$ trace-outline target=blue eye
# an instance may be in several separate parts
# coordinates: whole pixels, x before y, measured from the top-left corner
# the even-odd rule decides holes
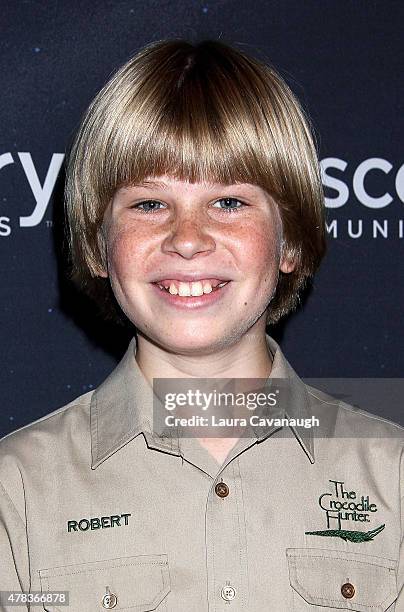
[[[214,203],[214,208],[219,208],[224,211],[229,212],[237,212],[246,205],[236,198],[229,197],[227,198],[222,198],[218,200]],[[161,202],[154,200],[146,200],[132,206],[132,208],[139,210],[144,213],[152,213],[160,210],[163,205]],[[224,202],[224,206],[220,205]],[[219,207],[215,206],[219,203]]]
[[[238,212],[241,208],[245,206],[241,201],[235,198],[229,197],[227,198],[222,198],[216,201],[215,204],[224,202],[225,203],[225,207],[219,206],[220,209],[225,211],[228,212]],[[240,205],[235,207],[230,204],[235,203],[241,204]]]
[[[162,205],[162,203],[158,201],[152,200],[147,200],[142,202],[141,202],[133,206],[133,208],[140,210],[145,213],[152,213],[160,209],[155,206],[158,205]],[[144,206],[147,208],[139,208],[142,207]]]

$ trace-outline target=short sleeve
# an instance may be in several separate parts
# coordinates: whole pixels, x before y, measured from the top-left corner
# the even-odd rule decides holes
[[[5,591],[29,591],[30,587],[28,554],[26,529],[24,521],[17,511],[9,495],[3,485],[0,482],[0,590]],[[7,606],[4,602],[0,602],[0,612],[12,612],[16,609],[15,606]],[[20,605],[18,609],[22,609]]]

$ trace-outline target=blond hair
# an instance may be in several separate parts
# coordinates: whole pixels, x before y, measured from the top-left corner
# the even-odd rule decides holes
[[[65,196],[72,277],[89,293],[96,296],[110,314],[117,311],[108,280],[97,277],[105,262],[105,256],[99,236],[104,213],[115,191],[121,186],[141,182],[145,177],[167,175],[192,182],[207,181],[229,184],[244,182],[260,186],[274,198],[279,208],[283,225],[284,250],[296,261],[295,271],[287,274],[280,272],[277,289],[268,309],[267,322],[274,323],[297,306],[300,293],[317,268],[325,251],[324,199],[316,150],[308,119],[289,87],[273,68],[222,42],[204,41],[195,44],[178,39],[153,42],[146,46],[118,70],[96,96],[85,114],[69,155]]]

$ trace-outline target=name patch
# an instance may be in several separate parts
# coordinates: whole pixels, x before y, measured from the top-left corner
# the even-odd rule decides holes
[[[113,527],[127,526],[129,521],[130,513],[123,513],[125,514],[88,518],[83,518],[77,521],[75,520],[69,520],[67,523],[67,530],[69,533],[73,531],[83,531],[101,529]]]

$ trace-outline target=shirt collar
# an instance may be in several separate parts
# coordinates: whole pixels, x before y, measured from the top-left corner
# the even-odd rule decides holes
[[[95,469],[103,462],[142,432],[145,436],[148,446],[176,455],[181,455],[177,436],[161,436],[154,432],[152,427],[153,403],[153,391],[135,359],[137,344],[134,337],[121,361],[109,376],[94,392],[91,399],[90,416],[92,469]],[[266,335],[267,344],[273,358],[272,368],[270,378],[289,378],[286,416],[292,418],[309,418],[309,401],[306,387],[285,358],[279,346],[274,339]],[[313,437],[311,428],[299,428],[291,427],[296,438],[312,463],[314,463]],[[256,434],[258,441],[266,438],[268,434]]]
[[[285,405],[284,415],[290,419],[308,419],[312,416],[311,412],[309,395],[305,384],[286,359],[277,342],[267,334],[266,337],[267,345],[272,355],[273,360],[271,371],[269,378],[287,379],[288,384],[282,387],[282,392],[286,392],[287,396],[283,405]],[[314,450],[313,430],[312,427],[297,427],[291,426],[292,431],[305,452],[311,463],[315,463]]]

